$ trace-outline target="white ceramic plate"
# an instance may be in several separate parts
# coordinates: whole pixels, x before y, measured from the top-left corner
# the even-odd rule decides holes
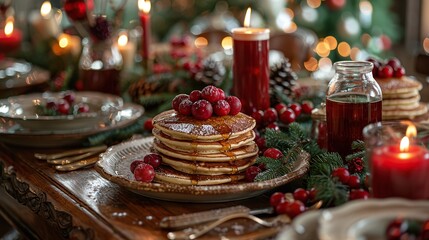
[[[276,240],[318,240],[319,219],[322,213],[322,210],[313,210],[304,213],[300,215],[293,220],[292,224],[286,227],[280,232],[276,238]]]
[[[306,173],[309,167],[309,154],[303,153],[300,157],[293,171],[286,175],[278,178],[266,181],[248,183],[248,182],[207,186],[187,185],[180,185],[164,183],[147,183],[135,181],[133,175],[129,169],[131,162],[142,157],[151,151],[153,141],[153,137],[146,138],[135,140],[116,145],[110,148],[104,153],[100,155],[100,159],[96,165],[96,170],[105,178],[140,195],[147,197],[165,200],[183,202],[222,202],[250,198],[261,194],[269,190],[292,181],[300,177]]]
[[[32,131],[34,130],[24,128],[13,121],[8,121],[0,118],[0,141],[13,145],[29,147],[51,147],[74,146],[80,145],[91,136],[107,131],[122,128],[130,125],[136,122],[144,113],[144,108],[141,106],[136,104],[126,103],[117,111],[115,118],[110,121],[109,124],[101,124],[89,129],[88,128],[62,131]]]
[[[37,106],[44,106],[49,98],[61,98],[60,93],[44,92],[46,93],[39,93],[23,95],[8,98],[0,101],[0,117],[8,120],[12,120],[23,127],[34,131],[65,130],[73,130],[85,128],[93,128],[101,123],[107,124],[117,114],[117,110],[124,105],[122,98],[113,95],[95,92],[75,92],[76,96],[75,103],[85,103],[89,105],[90,111],[87,113],[82,113],[75,115],[69,115],[49,116],[39,115],[37,111]]]
[[[318,232],[320,240],[336,240],[340,239],[345,240],[382,239],[386,239],[385,232],[387,225],[393,220],[398,217],[420,220],[425,220],[429,219],[429,201],[416,201],[394,198],[389,199],[380,199],[358,200],[352,201],[341,206],[332,209],[324,210],[319,220],[320,227]]]

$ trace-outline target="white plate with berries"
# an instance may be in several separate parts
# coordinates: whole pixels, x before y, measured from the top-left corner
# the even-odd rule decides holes
[[[422,228],[427,221],[426,227],[429,228],[429,201],[425,201],[409,200],[397,198],[389,198],[385,199],[355,200],[335,208],[324,210],[319,220],[320,226],[318,232],[320,240],[333,240],[342,239],[346,240],[375,239],[419,239],[417,238],[406,238],[401,236],[407,234],[411,234],[411,230],[415,232],[415,227],[412,229],[401,222],[411,222],[420,223]],[[426,229],[428,235],[429,237],[429,230]]]
[[[123,106],[123,102],[122,98],[113,95],[95,92],[84,92],[65,91],[61,92],[49,92],[21,95],[0,100],[0,118],[6,121],[11,121],[26,129],[29,129],[35,132],[48,131],[74,131],[80,129],[92,129],[101,124],[107,124],[115,118],[118,111]]]
[[[153,137],[148,137],[126,142],[110,147],[105,153],[100,154],[100,159],[95,166],[95,169],[106,179],[126,188],[131,191],[143,196],[163,200],[182,202],[223,202],[244,199],[254,197],[275,188],[286,184],[301,177],[308,171],[309,165],[309,154],[304,152],[300,155],[296,164],[291,172],[281,177],[265,181],[257,182],[241,182],[225,184],[211,185],[184,185],[152,181],[148,182],[138,181],[130,170],[131,164],[137,160],[145,159],[143,158],[152,153]]]

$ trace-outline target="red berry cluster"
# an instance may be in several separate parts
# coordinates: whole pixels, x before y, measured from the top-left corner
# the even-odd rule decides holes
[[[264,164],[256,164],[258,165],[253,165],[246,169],[245,174],[245,179],[249,182],[253,182],[256,176],[261,172],[265,170],[266,170],[266,168]],[[280,159],[284,156],[282,152],[279,149],[275,148],[268,148],[263,151],[263,156],[274,159]]]
[[[416,220],[412,219],[406,219],[398,217],[390,221],[387,226],[385,232],[387,240],[401,240],[406,239],[425,240],[429,240],[429,219],[425,221]]]
[[[146,182],[152,182],[155,176],[155,169],[157,169],[161,164],[162,158],[160,155],[153,153],[149,153],[151,154],[145,155],[143,159],[134,160],[130,165],[130,170],[134,175],[134,176],[137,181]]]
[[[351,175],[348,169],[347,169],[343,167],[339,167],[339,168],[334,169],[331,174],[331,177],[336,179],[340,182],[349,187],[350,191],[349,196],[349,200],[364,199],[365,199],[369,198],[369,192],[363,188],[361,180],[359,176],[357,175]]]
[[[374,77],[377,78],[389,78],[393,77],[400,78],[405,75],[406,72],[399,59],[395,58],[391,58],[386,61],[387,62],[380,61],[374,58],[369,58],[366,60],[373,63],[374,67],[372,71]]]
[[[261,110],[253,112],[251,116],[256,120],[257,126],[258,129],[269,128],[277,130],[279,129],[278,120],[283,124],[288,124],[294,122],[302,113],[307,114],[311,114],[313,107],[313,103],[309,101],[303,101],[302,104],[297,103],[293,103],[289,105],[282,103],[277,104],[274,108],[269,108],[264,111]]]
[[[172,107],[180,114],[188,116],[192,116],[197,119],[201,120],[205,120],[209,118],[214,114],[218,116],[233,115],[238,114],[241,110],[242,105],[240,100],[236,96],[231,96],[225,97],[225,94],[223,90],[212,85],[210,85],[205,87],[201,90],[193,90],[189,95],[185,94],[180,94],[175,97],[172,102]]]
[[[65,91],[60,94],[60,97],[56,98],[52,98],[48,99],[44,106],[42,106],[42,114],[51,116],[62,115],[76,115],[76,114],[89,112],[89,105],[83,102],[79,103],[75,103],[76,96],[73,91]]]
[[[270,197],[270,204],[275,210],[276,214],[286,214],[292,219],[299,215],[307,210],[309,205],[313,204],[315,201],[316,192],[315,189],[307,190],[302,188],[298,188],[291,194],[286,194],[281,192],[277,192],[273,193]]]

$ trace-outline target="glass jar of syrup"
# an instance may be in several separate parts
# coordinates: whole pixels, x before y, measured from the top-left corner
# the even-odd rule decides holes
[[[328,151],[333,152],[337,152],[344,158],[353,152],[351,146],[353,141],[358,140],[363,140],[363,129],[367,124],[378,122],[382,120],[382,93],[378,84],[372,76],[373,63],[364,61],[341,61],[334,64],[335,74],[328,85],[326,100],[326,119],[327,123]]]
[[[83,48],[79,63],[79,77],[82,82],[82,88],[86,91],[95,91],[113,94],[116,95],[120,95],[120,74],[122,67],[122,57],[118,49],[113,42],[111,38],[96,41],[86,38],[82,40]]]

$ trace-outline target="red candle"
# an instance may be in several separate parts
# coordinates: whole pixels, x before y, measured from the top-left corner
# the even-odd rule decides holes
[[[150,0],[139,0],[138,3],[140,13],[139,15],[143,32],[142,33],[142,55],[143,59],[149,59],[150,57],[150,52],[149,48],[151,39],[150,18],[150,14],[151,4]]]
[[[269,86],[269,29],[244,27],[245,28],[237,28],[232,30],[233,44],[233,86],[232,90],[233,94],[241,100],[243,107],[243,112],[250,115],[253,111],[266,109],[270,107]],[[250,11],[248,10],[245,21],[245,25],[249,26],[250,16]]]
[[[3,31],[0,31],[0,52],[3,53],[8,53],[16,50],[19,49],[21,43],[22,37],[21,31],[18,30],[13,28],[13,20],[7,20],[7,22]]]
[[[404,139],[409,140],[405,137],[401,142],[401,146],[395,145],[387,145],[374,148],[371,155],[371,184],[373,196],[377,198],[400,197],[411,199],[429,199],[429,152],[422,146],[414,145],[410,145],[403,147]]]

